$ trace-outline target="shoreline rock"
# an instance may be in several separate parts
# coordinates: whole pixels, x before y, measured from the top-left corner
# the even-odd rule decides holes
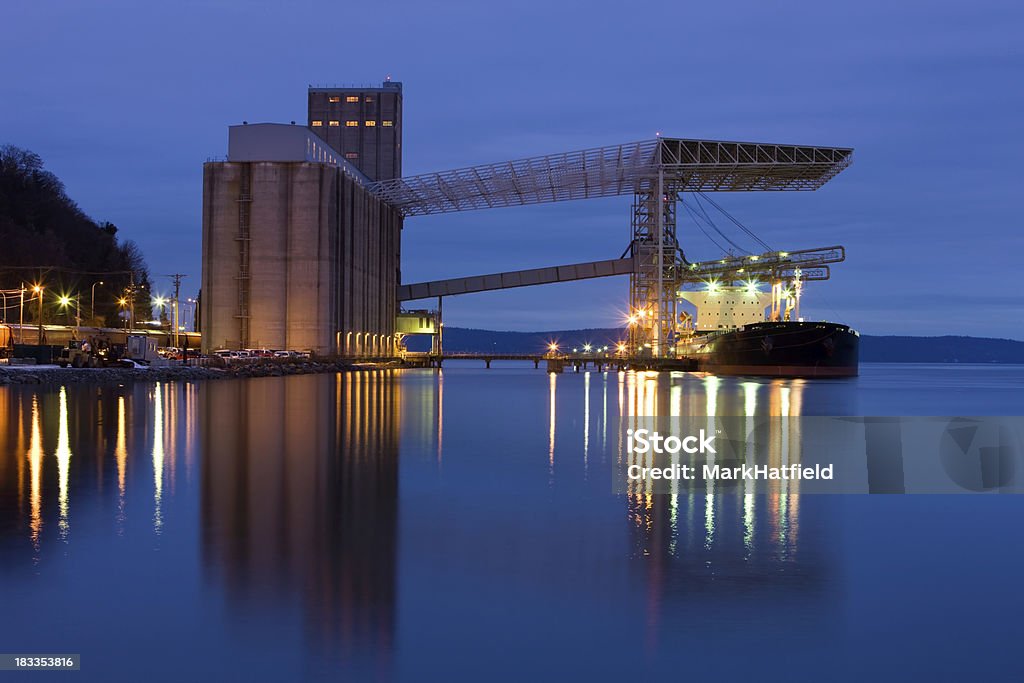
[[[142,382],[186,381],[274,377],[311,374],[324,374],[373,369],[382,369],[403,367],[399,362],[380,364],[359,363],[347,361],[268,362],[240,364],[224,368],[188,367],[183,366],[140,369],[112,368],[83,369],[23,366],[15,370],[0,365],[0,386],[30,384],[62,384],[103,385]]]

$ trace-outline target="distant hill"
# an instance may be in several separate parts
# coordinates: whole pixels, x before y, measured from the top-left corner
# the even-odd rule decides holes
[[[1007,339],[959,336],[924,337],[909,336],[861,336],[861,358],[862,362],[942,363],[1024,363],[1024,342]]]
[[[862,335],[861,340],[861,362],[931,363],[993,363],[1024,364],[1024,342],[1006,339],[958,336],[926,337],[920,336],[872,336]],[[495,331],[445,326],[444,331],[444,351],[516,353],[530,353],[544,350],[551,341],[557,341],[562,349],[580,348],[587,343],[597,346],[612,346],[625,335],[621,329],[607,328],[561,331],[527,332]],[[426,350],[430,345],[426,337],[409,339],[409,350]]]

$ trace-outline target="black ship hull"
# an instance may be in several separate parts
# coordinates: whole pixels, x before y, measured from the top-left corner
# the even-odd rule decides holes
[[[710,334],[702,340],[694,356],[699,370],[715,374],[784,377],[850,377],[858,375],[859,361],[859,334],[845,325],[823,322],[764,322],[747,325],[734,331]]]

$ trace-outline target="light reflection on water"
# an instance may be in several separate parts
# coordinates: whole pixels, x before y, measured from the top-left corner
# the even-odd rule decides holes
[[[200,404],[202,453],[212,455],[202,459],[202,547],[205,560],[230,601],[241,603],[279,600],[283,607],[296,600],[304,606],[309,629],[319,643],[341,648],[347,657],[355,648],[389,649],[393,635],[398,494],[398,390],[390,377],[382,373],[356,373],[329,378],[263,383],[224,382],[207,385]]]
[[[166,437],[164,426],[164,410],[162,398],[163,388],[162,383],[156,383],[153,395],[153,436],[152,459],[154,490],[154,505],[153,522],[154,532],[159,534],[163,524],[161,506],[163,491],[164,461],[164,441]]]
[[[739,415],[747,417],[746,432],[752,436],[745,443],[747,464],[753,464],[759,437],[768,440],[768,465],[777,466],[789,462],[800,449],[799,423],[775,420],[770,425],[773,432],[760,436],[754,429],[754,418],[759,415],[797,416],[806,380],[740,381],[735,383],[739,400],[726,400],[719,406],[722,380],[714,375],[699,376],[677,373],[666,383],[653,373],[638,375],[620,373],[619,380],[636,399],[623,402],[620,391],[620,409],[624,409],[623,415],[637,419],[621,421],[618,441],[625,444],[624,429],[640,427],[640,416],[657,415],[660,404],[659,386],[668,384],[668,416],[708,416],[707,431],[714,432],[715,426],[712,415]],[[715,505],[733,501],[743,506],[740,517],[744,560],[750,560],[755,549],[759,517],[767,516],[770,526],[762,541],[769,556],[782,560],[795,559],[796,543],[795,530],[799,528],[798,511],[799,480],[785,481],[780,494],[754,495],[751,481],[743,481],[743,491],[727,501],[717,499],[714,479],[707,479],[703,504],[703,548],[710,552],[715,542],[716,516],[724,512]],[[668,505],[671,534],[668,544],[669,555],[675,555],[679,547],[679,533],[693,534],[690,528],[680,529],[678,511],[680,495],[687,499],[687,520],[692,519],[695,501],[688,491],[679,492],[679,480],[671,481],[671,492],[665,500],[652,493],[650,480],[628,483],[628,497],[634,509],[633,516],[639,528],[649,530],[655,525],[650,512],[659,504]],[[654,457],[650,454],[632,455],[625,465],[651,466]],[[672,463],[694,465],[697,457],[677,453],[672,458]],[[714,453],[700,456],[712,465],[715,460]],[[749,564],[753,571],[763,571],[763,567]]]
[[[30,499],[31,511],[30,534],[34,549],[38,552],[42,525],[42,471],[43,457],[41,427],[38,397],[32,396],[32,407],[31,440],[28,452],[28,460],[30,471],[31,488]],[[19,502],[21,498],[21,489],[19,485]],[[23,435],[23,431],[19,429],[19,437]],[[21,471],[19,460],[19,476]],[[22,448],[17,448],[19,453]]]
[[[210,680],[237,677],[232,661],[258,679],[335,678],[343,672],[364,680],[422,680],[451,672],[454,660],[497,681],[556,671],[625,676],[640,667],[653,672],[675,672],[677,649],[690,638],[703,638],[708,652],[726,652],[734,641],[716,629],[763,622],[827,651],[842,647],[843,541],[836,502],[800,498],[798,479],[774,495],[717,492],[711,479],[701,491],[658,495],[635,483],[624,497],[611,494],[611,469],[626,462],[624,431],[637,416],[787,415],[855,413],[872,385],[868,382],[748,381],[691,374],[620,373],[550,374],[529,370],[486,371],[456,366],[442,372],[365,372],[340,375],[117,387],[0,387],[0,588],[19,627],[0,626],[0,640],[28,650],[48,649],[53,638],[91,656],[96,666],[154,679],[145,664],[169,643],[193,656],[163,671],[167,680],[194,678],[195,661],[202,661]],[[800,444],[799,425],[779,420],[779,431],[767,435],[771,465],[790,463]],[[121,618],[96,634],[81,625],[115,603]],[[512,648],[525,654],[500,672],[481,667]],[[42,606],[70,614],[54,625],[38,618]],[[150,604],[169,594],[157,617]]]

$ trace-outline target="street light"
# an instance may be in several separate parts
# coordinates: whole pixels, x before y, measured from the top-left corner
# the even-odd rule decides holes
[[[67,311],[72,302],[72,298],[66,294],[61,296],[57,299],[59,304],[64,310],[67,316]],[[77,337],[79,333],[80,321],[80,298],[76,297],[74,300],[76,305],[76,331],[75,336]]]
[[[24,345],[24,304],[26,289],[24,283],[21,282],[19,308],[19,343]]]
[[[32,291],[38,296],[38,336],[37,343],[40,347],[43,342],[43,294],[44,286],[39,284],[34,285]]]
[[[124,326],[127,335],[128,327],[128,318],[125,314],[128,306],[128,301],[126,297],[122,297],[117,300],[118,305],[121,309],[121,316],[124,321]]]
[[[129,314],[127,320],[126,331],[130,331],[134,329],[135,317],[135,295],[137,291],[146,289],[145,283],[136,284],[134,280],[134,273],[132,273],[132,278],[129,286],[125,288],[125,298],[127,302],[126,310]]]
[[[156,295],[151,300],[153,304],[157,309],[157,316],[159,317],[162,311],[167,307],[168,299],[162,296]],[[176,339],[176,332],[172,331],[173,335],[172,336]],[[160,328],[163,329],[163,321],[161,320]]]
[[[157,315],[159,316],[161,312],[166,308],[168,301],[167,299],[161,296],[157,295],[152,297],[151,300],[152,305],[157,308]]]
[[[99,282],[94,282],[91,288],[91,319],[95,325],[95,289],[97,285],[102,285],[105,283],[102,281],[97,281]]]
[[[65,316],[65,323],[68,323],[67,318],[68,308],[71,302],[71,298],[66,295],[60,295],[58,298],[58,304],[63,311]]]

